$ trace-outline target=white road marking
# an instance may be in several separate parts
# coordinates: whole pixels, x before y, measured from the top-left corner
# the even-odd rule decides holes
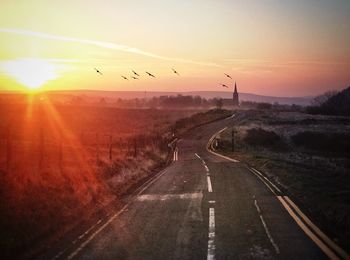
[[[58,259],[67,249],[61,251],[52,259]]]
[[[215,200],[209,200],[210,205],[211,204],[215,204]]]
[[[204,166],[207,172],[209,172],[209,167],[208,169],[207,165]]]
[[[207,176],[208,188],[208,192],[213,192],[212,185],[211,181],[210,176]]]
[[[235,114],[232,114],[232,116],[226,118],[226,120],[233,119],[235,116]]]
[[[85,241],[73,252],[66,258],[69,259],[73,259],[82,249],[86,247],[86,246],[90,241],[94,239],[94,237],[98,234],[112,222],[116,217],[120,215],[123,210],[129,205],[127,203],[119,212],[114,214],[108,221],[97,230]]]
[[[201,158],[196,152],[195,154],[200,160]]]
[[[277,245],[272,237],[266,224],[266,222],[265,222],[260,209],[258,205],[256,198],[254,201],[254,204],[257,210],[261,221],[265,230],[266,234],[275,250],[276,254],[279,254],[280,252],[278,245]]]
[[[85,236],[94,228],[100,223],[98,221],[97,223],[90,227],[88,230],[78,237],[78,239],[81,239]]]
[[[282,196],[276,196],[290,215],[296,222],[299,226],[305,233],[330,259],[339,259],[324,242],[317,237],[301,220],[293,211],[286,202],[283,198]]]
[[[215,218],[215,213],[214,208],[209,208],[209,220],[208,239],[208,247],[207,256],[207,260],[214,260],[215,258]]]
[[[155,194],[157,195],[151,194],[146,194],[138,196],[137,199],[139,201],[152,201],[157,200],[162,201],[174,199],[202,199],[202,193],[198,192],[197,193],[193,193],[175,194]]]

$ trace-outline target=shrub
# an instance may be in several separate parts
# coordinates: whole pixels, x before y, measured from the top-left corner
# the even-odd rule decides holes
[[[258,103],[257,105],[257,109],[268,110],[270,110],[272,108],[272,104],[268,103]]]
[[[244,141],[250,145],[255,146],[276,147],[274,148],[281,147],[282,147],[283,143],[283,142],[280,136],[273,131],[268,131],[261,128],[253,128],[248,130],[247,129],[247,133],[244,139]]]
[[[311,150],[316,150],[321,153],[326,155],[333,156],[342,156],[349,157],[348,151],[350,150],[350,135],[343,133],[327,133],[306,131],[305,132],[301,132],[294,135],[291,138],[294,144]]]

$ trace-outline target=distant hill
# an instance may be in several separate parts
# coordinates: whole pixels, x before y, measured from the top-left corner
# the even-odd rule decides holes
[[[129,91],[110,91],[88,90],[73,90],[71,91],[51,91],[50,93],[54,94],[54,93],[62,95],[75,95],[90,97],[95,97],[116,98],[126,99],[141,98],[149,98],[162,96],[177,95],[190,95],[195,96],[197,95],[207,99],[218,97],[226,99],[232,99],[232,92],[201,91],[179,92],[159,92]],[[294,104],[304,106],[310,105],[313,97],[282,97],[266,96],[248,93],[239,93],[239,97],[241,101],[246,101],[261,102],[285,104],[291,105]]]

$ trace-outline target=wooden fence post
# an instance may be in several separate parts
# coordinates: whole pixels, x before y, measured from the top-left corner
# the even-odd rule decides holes
[[[100,134],[96,133],[96,162],[97,166],[99,162],[99,135]]]
[[[113,140],[112,135],[110,135],[109,146],[109,158],[111,162],[112,160],[112,154],[113,144]]]
[[[11,132],[11,128],[9,124],[7,130],[7,134],[6,147],[7,145],[6,152],[6,169],[7,173],[10,173],[11,169],[12,151],[12,142],[11,137],[12,139]]]
[[[44,134],[43,129],[44,128],[40,127],[39,136],[39,164],[38,162],[39,171],[42,170],[44,159]]]
[[[134,141],[134,157],[138,156],[137,155],[137,140],[135,136]]]
[[[59,135],[60,135],[59,138],[59,142],[58,146],[59,150],[58,152],[59,168],[60,172],[63,173],[63,141],[62,132],[60,132]]]

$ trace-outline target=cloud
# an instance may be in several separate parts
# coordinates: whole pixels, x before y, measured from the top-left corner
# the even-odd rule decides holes
[[[88,39],[82,39],[70,37],[56,35],[40,32],[30,31],[18,29],[8,28],[0,28],[0,32],[20,35],[40,38],[44,39],[60,41],[77,43],[95,46],[107,49],[115,50],[125,52],[136,54],[157,59],[176,62],[192,64],[196,65],[218,67],[223,67],[222,65],[210,62],[205,62],[186,59],[170,57],[163,56],[159,55],[136,48],[124,45],[114,43],[110,42],[97,41]]]

